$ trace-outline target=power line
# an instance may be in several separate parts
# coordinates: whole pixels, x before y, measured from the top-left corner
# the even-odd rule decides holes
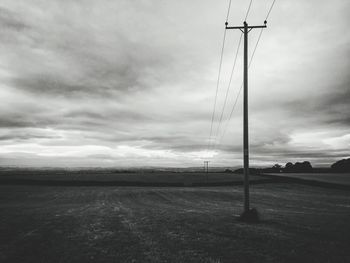
[[[276,0],[273,0],[273,1],[268,12],[266,17],[265,20],[267,20],[270,14],[272,9],[274,6]]]
[[[212,134],[214,118],[215,116],[216,107],[218,91],[220,79],[221,73],[222,64],[224,49],[225,45],[226,33],[226,29],[224,32],[223,41],[220,58],[219,68],[217,81],[216,85],[216,89],[214,103],[212,115],[211,122],[209,139],[208,144],[208,148],[210,147]]]
[[[250,0],[250,2],[246,13],[244,21],[246,21],[249,13],[250,11],[251,6],[252,4],[252,0]]]
[[[227,22],[229,17],[231,5],[231,0],[229,0],[228,11],[227,10],[226,22]]]
[[[231,72],[229,82],[226,91],[223,107],[220,115],[219,124],[217,129],[215,139],[219,134],[219,129],[220,131],[222,121],[226,106],[229,92],[230,91],[233,74],[235,69],[238,56],[238,54],[242,40],[243,32],[240,36],[239,42],[237,48],[235,55],[233,66]]]
[[[227,119],[223,134],[220,138],[220,139],[218,143],[219,145],[221,141],[224,137],[226,133],[227,128],[232,116],[234,110],[237,103],[238,99],[243,87],[243,81],[241,85],[241,86],[238,93],[237,93],[235,101],[232,108],[228,119]],[[258,45],[260,41],[263,30],[263,27],[260,31],[257,41],[253,50],[253,52],[250,59],[248,64],[248,68],[250,68],[252,62]]]
[[[232,79],[233,72],[235,67],[238,51],[241,42],[242,36],[241,34],[233,67],[230,78],[228,87],[226,91],[223,109],[220,115],[220,118],[216,134],[215,139],[219,136],[219,131],[221,127],[222,120],[226,105],[229,91]],[[208,148],[210,147],[212,134],[213,125],[215,114],[217,99],[218,90],[219,84],[219,80],[221,73],[222,61],[223,53],[223,49],[222,50],[219,69],[219,75],[218,79],[216,92],[214,104],[214,108],[212,117],[210,135],[209,139]],[[228,124],[231,119],[233,112],[238,101],[239,96],[243,87],[243,81],[241,85],[238,94],[237,92],[236,98],[230,113],[229,117],[226,122],[225,126],[224,131],[218,142],[214,144],[214,147],[219,144],[224,137],[228,126]],[[256,50],[261,38],[263,32],[263,28],[260,29],[259,35],[254,48],[249,62],[248,67],[249,68],[253,60]],[[271,5],[266,16],[265,21],[267,20],[275,4],[276,0],[273,0]],[[246,12],[245,19],[246,20],[249,14],[252,4],[252,0],[249,3],[248,8]],[[229,15],[231,4],[231,0],[229,2],[228,10],[226,18],[226,22],[227,22]],[[224,38],[224,42],[226,38],[226,31],[225,29]],[[224,49],[224,43],[222,44]]]
[[[241,42],[243,34],[244,33],[242,33],[239,40],[239,43],[235,57],[233,67],[231,73],[229,82],[228,87],[226,91],[223,109],[220,115],[220,118],[217,130],[216,135],[213,140],[216,141],[216,137],[218,136],[222,121],[223,116],[225,109],[227,101],[228,94],[230,87],[234,70],[235,68],[236,63],[239,49]],[[216,108],[217,96],[218,92],[219,80],[221,72],[222,60],[223,53],[222,51],[221,56],[219,70],[219,74],[216,91],[214,104],[214,108],[212,116],[210,134],[208,144],[208,150],[210,147],[211,143],[212,131],[214,120]],[[249,14],[251,8],[252,2],[252,0],[251,0],[248,7],[246,12],[245,19],[246,20]],[[225,23],[227,26],[227,23],[230,11],[231,5],[231,0],[229,2],[228,10],[226,18],[226,23]],[[226,30],[225,28],[224,38],[224,42],[225,42],[226,34]],[[214,149],[217,143],[215,141],[214,145]]]
[[[240,94],[242,90],[243,86],[243,81],[241,85],[241,86],[237,95],[236,96],[235,101],[231,110],[228,120],[226,122],[225,126],[224,131],[218,142],[219,145],[222,139],[223,139],[225,135],[227,130],[228,124],[231,118],[236,105]]]
[[[251,64],[256,51],[257,47],[259,43],[263,32],[263,28],[261,28],[258,38],[252,53],[249,63],[248,68],[249,68]]]
[[[211,121],[210,133],[208,143],[208,149],[209,149],[211,142],[212,133],[214,120],[215,116],[216,106],[217,102],[217,98],[220,80],[221,74],[222,63],[225,45],[226,37],[226,27],[224,30],[223,41],[221,51],[219,67],[218,76],[216,85],[216,89],[214,103]],[[227,12],[226,19],[226,23],[227,21],[229,16],[231,4],[231,0],[229,0],[228,10]]]
[[[226,122],[223,134],[222,135],[219,140],[218,144],[220,144],[221,141],[224,137],[225,136],[228,125],[229,122],[231,118],[236,105],[240,94],[243,87],[243,81],[242,83],[238,93],[237,94],[236,98],[230,113],[229,117]],[[248,65],[248,69],[251,66],[253,59],[257,49],[257,47],[260,41],[263,31],[264,28],[261,28],[261,29],[254,48]],[[266,16],[265,21],[267,20],[274,6],[276,0],[273,0],[273,1]],[[250,9],[250,6],[249,7]]]

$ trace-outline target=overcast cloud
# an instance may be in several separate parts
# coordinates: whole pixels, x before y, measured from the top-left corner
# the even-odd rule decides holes
[[[224,137],[220,140],[242,81],[242,50],[233,76],[227,108],[223,116],[223,122],[212,148],[208,149],[211,117],[213,107],[227,1],[187,1],[139,0],[33,1],[1,1],[0,6],[0,165],[53,166],[201,166],[204,160],[210,160],[212,165],[237,166],[242,164],[242,96],[240,96]],[[251,164],[256,165],[267,165],[279,162],[310,160],[314,165],[326,166],[341,158],[350,157],[350,34],[348,30],[350,7],[349,0],[321,1],[281,1],[277,0],[261,39],[249,72]],[[229,30],[227,36],[214,130],[215,135],[234,57],[241,31]],[[247,20],[251,24],[262,24],[273,0],[254,1]],[[249,1],[233,0],[229,21],[229,25],[241,25]],[[260,30],[252,30],[249,36],[249,49],[253,48]]]

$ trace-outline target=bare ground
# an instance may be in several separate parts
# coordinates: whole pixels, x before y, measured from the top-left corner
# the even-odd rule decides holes
[[[242,186],[226,187],[161,187],[63,187],[0,185],[0,262],[350,262],[350,192],[346,191],[283,183],[254,185],[252,189],[252,203],[260,212],[263,221],[257,224],[246,224],[238,221],[237,217],[242,210]]]

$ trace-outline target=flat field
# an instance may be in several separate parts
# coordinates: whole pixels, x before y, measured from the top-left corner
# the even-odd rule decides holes
[[[71,186],[98,185],[133,185],[142,186],[146,185],[155,186],[180,186],[203,185],[213,185],[241,184],[243,180],[243,175],[241,174],[216,172],[214,173],[186,172],[172,172],[168,171],[162,172],[158,171],[116,172],[104,169],[95,171],[85,170],[80,171],[68,170],[14,170],[0,170],[0,184],[49,185]],[[269,179],[264,177],[252,175],[249,177],[253,183],[256,182],[269,181]]]
[[[258,208],[262,221],[255,224],[240,223],[237,219],[242,210],[242,186],[206,187],[134,187],[94,186],[84,187],[5,185],[0,185],[0,262],[350,262],[350,191],[284,183],[265,183],[251,186],[252,206]]]
[[[302,179],[318,181],[323,182],[339,184],[344,185],[350,185],[350,173],[270,173],[273,175],[289,177],[294,178],[298,178]]]

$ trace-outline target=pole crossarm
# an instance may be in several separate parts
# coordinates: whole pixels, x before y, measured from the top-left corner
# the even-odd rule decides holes
[[[244,30],[245,26],[237,26],[229,27],[228,24],[229,23],[225,23],[226,29],[237,29]],[[248,29],[261,28],[265,28],[267,27],[266,23],[267,23],[265,20],[264,25],[254,26],[247,26]]]

